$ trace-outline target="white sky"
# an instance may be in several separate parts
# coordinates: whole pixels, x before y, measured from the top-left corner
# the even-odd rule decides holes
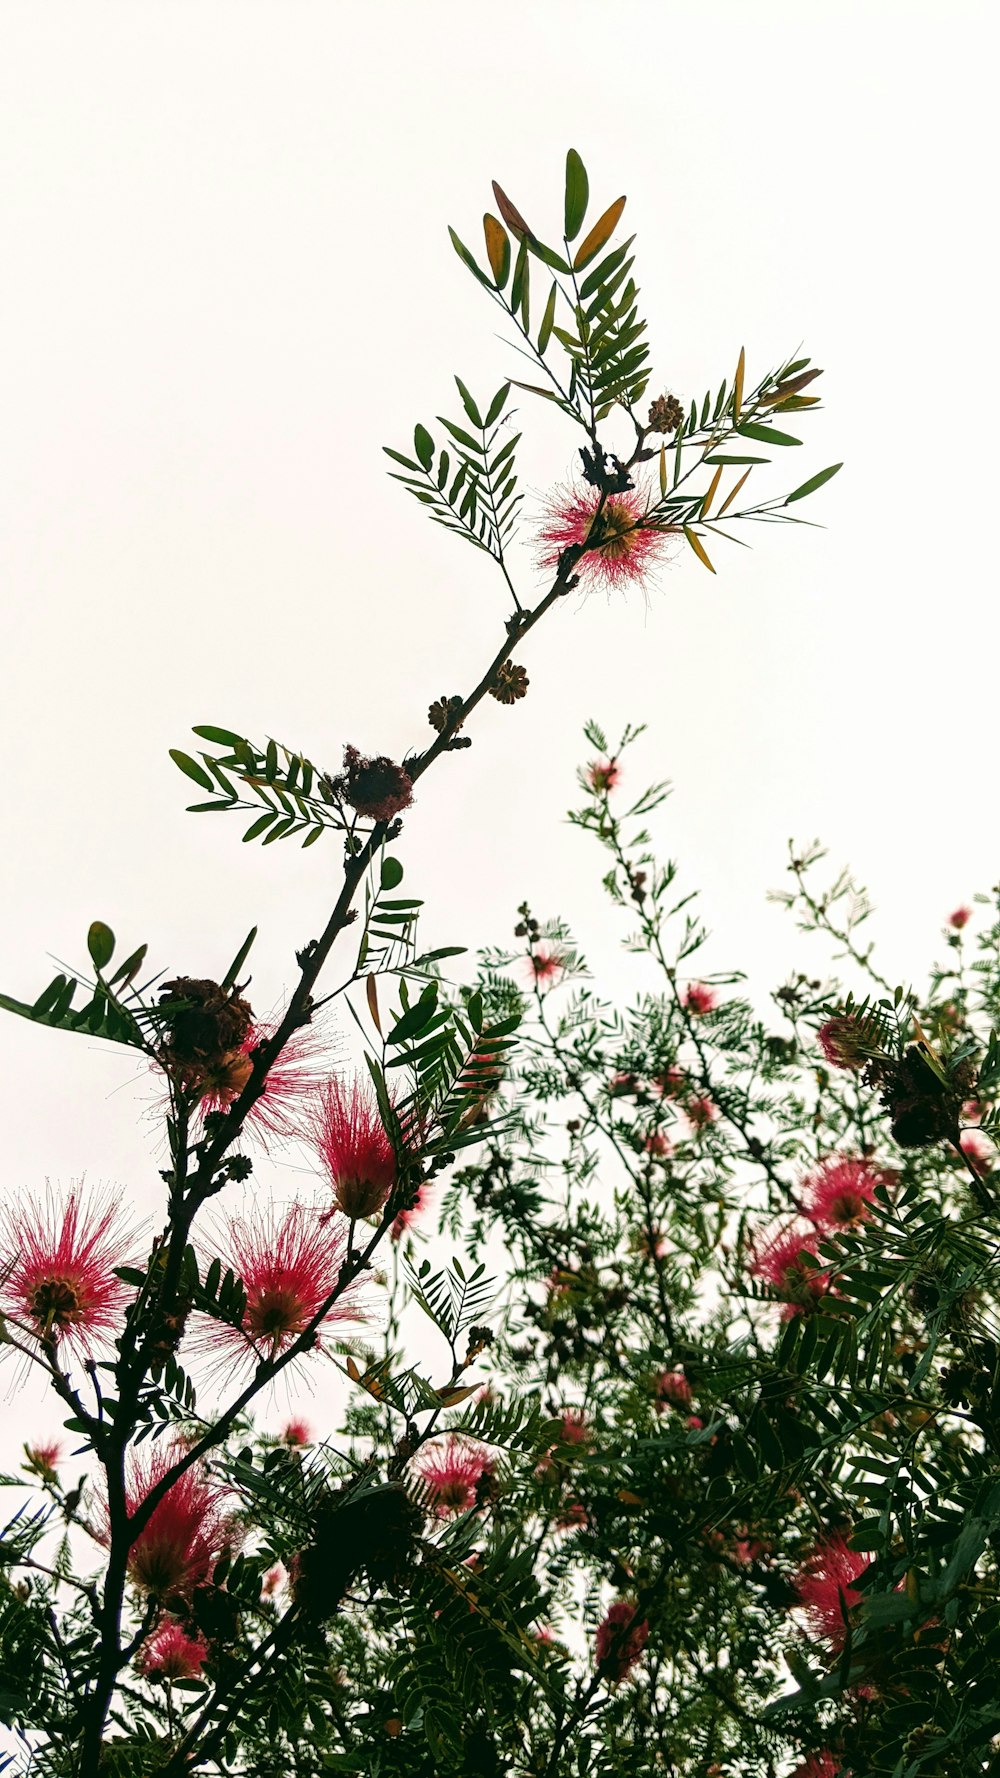
[[[488,562],[435,528],[386,475],[381,443],[407,447],[414,421],[454,410],[453,371],[487,398],[516,362],[496,340],[494,310],[450,250],[447,222],[477,251],[494,175],[542,233],[557,234],[566,146],[583,153],[597,207],[627,191],[659,387],[699,396],[733,371],[741,343],[753,377],[802,346],[825,368],[824,398],[774,492],[843,457],[842,475],[802,511],[829,527],[757,530],[753,552],[717,548],[714,580],[685,551],[648,600],[568,602],[521,652],[533,684],[525,704],[480,712],[472,751],[444,760],[422,787],[401,849],[410,892],[427,896],[430,942],[504,942],[525,894],[539,915],[562,913],[613,988],[637,985],[636,964],[618,960],[589,845],[564,825],[584,718],[650,724],[628,782],[668,775],[678,787],[656,831],[703,890],[715,967],[744,966],[759,997],[814,952],[764,895],[783,880],[786,839],[820,836],[872,889],[890,976],[922,972],[949,909],[998,877],[993,778],[995,294],[992,7],[970,4],[724,3],[342,4],[283,0],[38,4],[0,4],[0,336],[0,640],[5,874],[0,987],[30,1001],[53,972],[47,955],[84,962],[86,926],[98,916],[170,972],[217,975],[255,922],[253,1001],[266,1010],[294,980],[293,950],[318,930],[338,873],[337,846],[244,848],[241,822],[185,815],[185,784],[165,756],[200,721],[277,737],[336,767],[344,740],[396,755],[426,740],[429,700],[472,685],[497,643],[508,604]],[[0,1190],[12,1194],[87,1171],[144,1209],[156,1202],[158,1161],[129,1060],[91,1042],[0,1021]],[[538,491],[567,475],[577,438],[525,404],[524,484]],[[14,1438],[54,1422],[26,1396]]]

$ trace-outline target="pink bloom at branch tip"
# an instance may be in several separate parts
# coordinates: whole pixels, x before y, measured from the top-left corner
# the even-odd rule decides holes
[[[26,1325],[38,1340],[60,1347],[65,1346],[82,1360],[95,1355],[119,1332],[133,1290],[115,1275],[115,1269],[134,1263],[133,1236],[121,1212],[119,1199],[106,1191],[85,1196],[80,1186],[74,1185],[62,1203],[50,1189],[44,1202],[33,1196],[18,1197],[5,1206],[0,1232],[0,1310],[13,1321]]]
[[[397,1163],[392,1143],[383,1123],[373,1089],[356,1079],[348,1087],[335,1076],[321,1088],[309,1127],[309,1138],[333,1191],[335,1205],[349,1218],[365,1218],[379,1213],[388,1198],[397,1178]]]
[[[645,492],[637,488],[609,495],[603,501],[599,489],[575,485],[556,489],[546,503],[538,532],[538,566],[548,573],[557,573],[560,556],[570,547],[588,546],[574,569],[584,587],[615,590],[642,583],[650,571],[664,558],[669,533],[642,525],[649,502]]]

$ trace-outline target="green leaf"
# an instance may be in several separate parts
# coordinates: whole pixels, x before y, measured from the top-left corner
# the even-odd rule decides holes
[[[804,498],[826,483],[835,475],[844,464],[838,463],[819,472],[786,497],[785,505]]]
[[[110,961],[114,951],[115,941],[114,934],[106,924],[100,921],[94,921],[90,926],[87,938],[88,951],[97,970],[102,971]]]
[[[461,260],[485,288],[492,289],[491,282],[478,265],[471,253],[464,245],[454,230],[449,226],[448,232],[454,248]]]
[[[759,442],[783,446],[799,446],[802,441],[771,426],[752,422],[746,422],[738,427],[737,431],[740,436],[751,438]]]
[[[403,879],[404,873],[403,868],[399,860],[391,856],[385,855],[382,860],[380,874],[380,886],[382,890],[391,890],[396,888]]]
[[[202,789],[213,793],[216,787],[212,779],[204,768],[188,755],[179,749],[170,749],[169,753],[176,766]]]
[[[558,289],[557,282],[553,282],[539,332],[537,349],[540,356],[544,355],[552,333]]]
[[[468,389],[461,379],[456,375],[455,380],[467,414],[471,422],[477,427],[482,429],[484,424],[478,408]]]
[[[510,308],[512,315],[516,314],[521,305],[524,289],[527,283],[527,264],[528,258],[527,239],[523,238],[520,244],[516,261],[510,295]]]
[[[266,811],[254,820],[243,836],[243,843],[254,841],[275,819],[277,814],[276,810],[271,809]]]
[[[221,985],[223,989],[228,989],[234,985],[257,935],[258,928],[254,926],[250,931],[233,960],[222,981]]]
[[[567,154],[566,166],[564,217],[564,233],[567,241],[574,240],[582,227],[589,199],[589,180],[582,160],[576,149],[570,148]]]
[[[504,407],[511,386],[508,380],[495,395],[488,409],[484,424],[487,429],[496,422]]]
[[[436,1012],[438,993],[437,984],[431,984],[421,994],[417,1002],[405,1012],[397,1022],[387,1039],[388,1044],[397,1045],[424,1030]]]
[[[143,943],[128,957],[111,978],[111,986],[127,986],[139,971],[147,953],[148,945]]]
[[[418,423],[415,427],[414,434],[414,447],[420,463],[424,470],[429,471],[433,460],[434,452],[434,445],[430,434],[422,424]]]
[[[714,453],[705,456],[702,461],[709,465],[750,465],[770,462],[770,459],[757,456],[719,454]]]
[[[194,726],[192,732],[201,738],[223,746],[233,747],[243,738],[234,732],[224,728],[206,724]]]

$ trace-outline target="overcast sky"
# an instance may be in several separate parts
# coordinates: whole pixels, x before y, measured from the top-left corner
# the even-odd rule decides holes
[[[558,234],[565,149],[581,151],[600,207],[627,192],[658,388],[699,396],[733,371],[742,344],[752,378],[801,347],[825,367],[824,402],[774,492],[843,457],[843,474],[801,511],[826,528],[760,528],[752,552],[719,546],[714,579],[685,551],[643,598],[569,600],[521,651],[532,685],[524,704],[480,712],[472,750],[446,758],[423,785],[399,851],[433,943],[503,943],[520,899],[567,918],[613,990],[639,985],[635,962],[619,960],[588,842],[565,825],[585,718],[650,725],[629,775],[675,781],[656,837],[703,889],[714,967],[744,967],[759,998],[814,952],[765,894],[783,879],[787,839],[821,837],[872,889],[889,977],[920,976],[951,908],[999,876],[994,807],[995,167],[993,8],[964,4],[507,0],[506,5],[144,0],[0,3],[0,331],[0,640],[4,882],[0,988],[32,1001],[60,959],[84,962],[86,926],[98,916],[170,973],[218,976],[255,922],[253,1002],[267,1010],[294,981],[293,951],[319,929],[338,874],[337,845],[243,847],[239,819],[188,816],[184,783],[166,757],[199,721],[277,737],[336,767],[344,741],[396,755],[427,740],[427,703],[474,683],[497,645],[509,604],[491,565],[433,526],[386,475],[383,442],[407,448],[414,421],[454,410],[454,371],[486,398],[516,364],[496,335],[495,311],[450,250],[448,222],[477,250],[495,176],[542,233]],[[160,1187],[149,1091],[126,1056],[10,1019],[0,1024],[1,1191],[13,1194],[85,1173],[150,1209]],[[569,474],[577,438],[526,404],[522,478],[534,497]],[[28,1397],[15,1433],[54,1421]],[[520,564],[526,591],[540,588],[526,550]]]

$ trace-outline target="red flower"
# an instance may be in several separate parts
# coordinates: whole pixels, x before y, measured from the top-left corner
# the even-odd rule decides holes
[[[818,1041],[827,1061],[835,1068],[857,1072],[865,1066],[867,1056],[860,1042],[860,1032],[856,1021],[851,1015],[839,1015],[827,1021],[817,1032]]]
[[[820,1544],[792,1582],[799,1601],[805,1610],[810,1629],[815,1636],[827,1642],[833,1652],[838,1652],[843,1645],[846,1613],[860,1602],[862,1595],[853,1584],[869,1566],[869,1558],[864,1554],[850,1549],[842,1536],[837,1535]]]
[[[493,1462],[486,1448],[457,1434],[447,1434],[444,1438],[426,1446],[419,1452],[413,1466],[429,1490],[435,1510],[442,1517],[470,1510],[477,1505],[477,1491],[482,1478],[493,1473]]]
[[[948,924],[954,929],[958,931],[964,928],[972,916],[972,909],[963,905],[955,909],[948,918]]]
[[[703,1015],[714,1009],[717,1003],[717,998],[713,989],[706,984],[694,982],[688,985],[684,997],[684,1007],[691,1013],[697,1016]]]
[[[815,1306],[816,1300],[830,1290],[831,1272],[811,1266],[800,1256],[804,1253],[815,1258],[816,1231],[797,1224],[777,1232],[751,1250],[749,1269],[752,1275],[770,1284],[785,1306],[782,1312],[783,1320]]]
[[[619,783],[622,769],[614,758],[591,762],[586,769],[585,777],[587,786],[596,793],[608,793]]]
[[[671,1143],[665,1134],[661,1132],[655,1132],[647,1136],[643,1145],[645,1153],[652,1158],[663,1159],[671,1155]]]
[[[668,1404],[676,1408],[689,1407],[692,1397],[691,1384],[682,1371],[674,1370],[661,1373],[656,1383],[657,1405]]]
[[[282,1140],[299,1134],[302,1109],[319,1089],[318,1065],[326,1050],[321,1036],[313,1026],[303,1026],[292,1033],[269,1071],[262,1090],[247,1115],[244,1127],[258,1138],[266,1150],[268,1138]],[[226,1111],[241,1094],[251,1075],[253,1052],[277,1030],[277,1020],[263,1024],[255,1024],[240,1046],[200,1069],[198,1075],[201,1096],[198,1108],[200,1114]]]
[[[197,1677],[209,1653],[208,1645],[200,1635],[190,1637],[178,1622],[168,1621],[143,1645],[138,1655],[136,1664],[145,1676],[152,1679],[174,1680]]]
[[[811,1755],[795,1769],[792,1778],[839,1778],[843,1771],[841,1764],[829,1750],[823,1750]]]
[[[829,1227],[848,1227],[866,1219],[877,1186],[885,1182],[887,1176],[864,1161],[847,1157],[833,1157],[822,1164],[820,1168],[806,1180],[807,1194],[804,1205],[807,1214],[818,1224]]]
[[[612,1684],[617,1684],[624,1678],[641,1657],[649,1635],[649,1626],[646,1620],[638,1621],[638,1607],[626,1600],[618,1600],[611,1607],[597,1630],[595,1640],[595,1663],[598,1673]]]
[[[165,1493],[131,1547],[128,1560],[129,1575],[136,1588],[160,1598],[189,1598],[194,1588],[207,1580],[220,1557],[234,1542],[234,1527],[226,1506],[226,1491],[199,1462],[188,1467]],[[151,1451],[147,1446],[132,1454],[126,1477],[126,1504],[130,1517],[185,1453],[183,1446],[161,1440]],[[105,1541],[111,1535],[105,1526]]]
[[[57,1480],[57,1467],[61,1454],[61,1446],[58,1441],[30,1446],[25,1445],[24,1449],[29,1467],[44,1480]]]
[[[290,1447],[304,1447],[313,1444],[313,1437],[311,1429],[303,1419],[292,1419],[286,1425],[281,1435],[281,1442]]]
[[[311,1126],[311,1139],[331,1185],[338,1208],[351,1218],[373,1216],[383,1207],[395,1183],[397,1174],[396,1158],[372,1091],[356,1079],[348,1089],[335,1077],[323,1086]]]
[[[231,1221],[218,1254],[241,1279],[246,1295],[246,1305],[240,1326],[207,1316],[201,1316],[200,1345],[221,1354],[227,1366],[242,1361],[252,1364],[273,1359],[288,1348],[311,1324],[336,1285],[347,1251],[347,1228],[340,1217],[318,1215],[301,1203],[293,1203],[283,1211],[255,1208],[250,1217]],[[358,1303],[360,1279],[355,1279],[325,1313],[321,1327],[364,1319]]]
[[[587,551],[580,559],[575,570],[584,586],[616,589],[640,582],[663,554],[666,542],[666,532],[641,525],[648,505],[646,494],[637,488],[603,498],[599,489],[568,487],[558,489],[546,504],[545,516],[538,532],[540,569],[556,573],[561,554],[572,546],[588,545]]]
[[[130,1250],[133,1238],[120,1213],[120,1200],[105,1192],[85,1202],[78,1187],[73,1187],[63,1206],[49,1192],[44,1203],[33,1197],[15,1200],[6,1207],[0,1237],[0,1309],[13,1320],[26,1323],[35,1337],[70,1349],[80,1358],[90,1357],[120,1330],[124,1309],[133,1292],[113,1272],[135,1259]]]

